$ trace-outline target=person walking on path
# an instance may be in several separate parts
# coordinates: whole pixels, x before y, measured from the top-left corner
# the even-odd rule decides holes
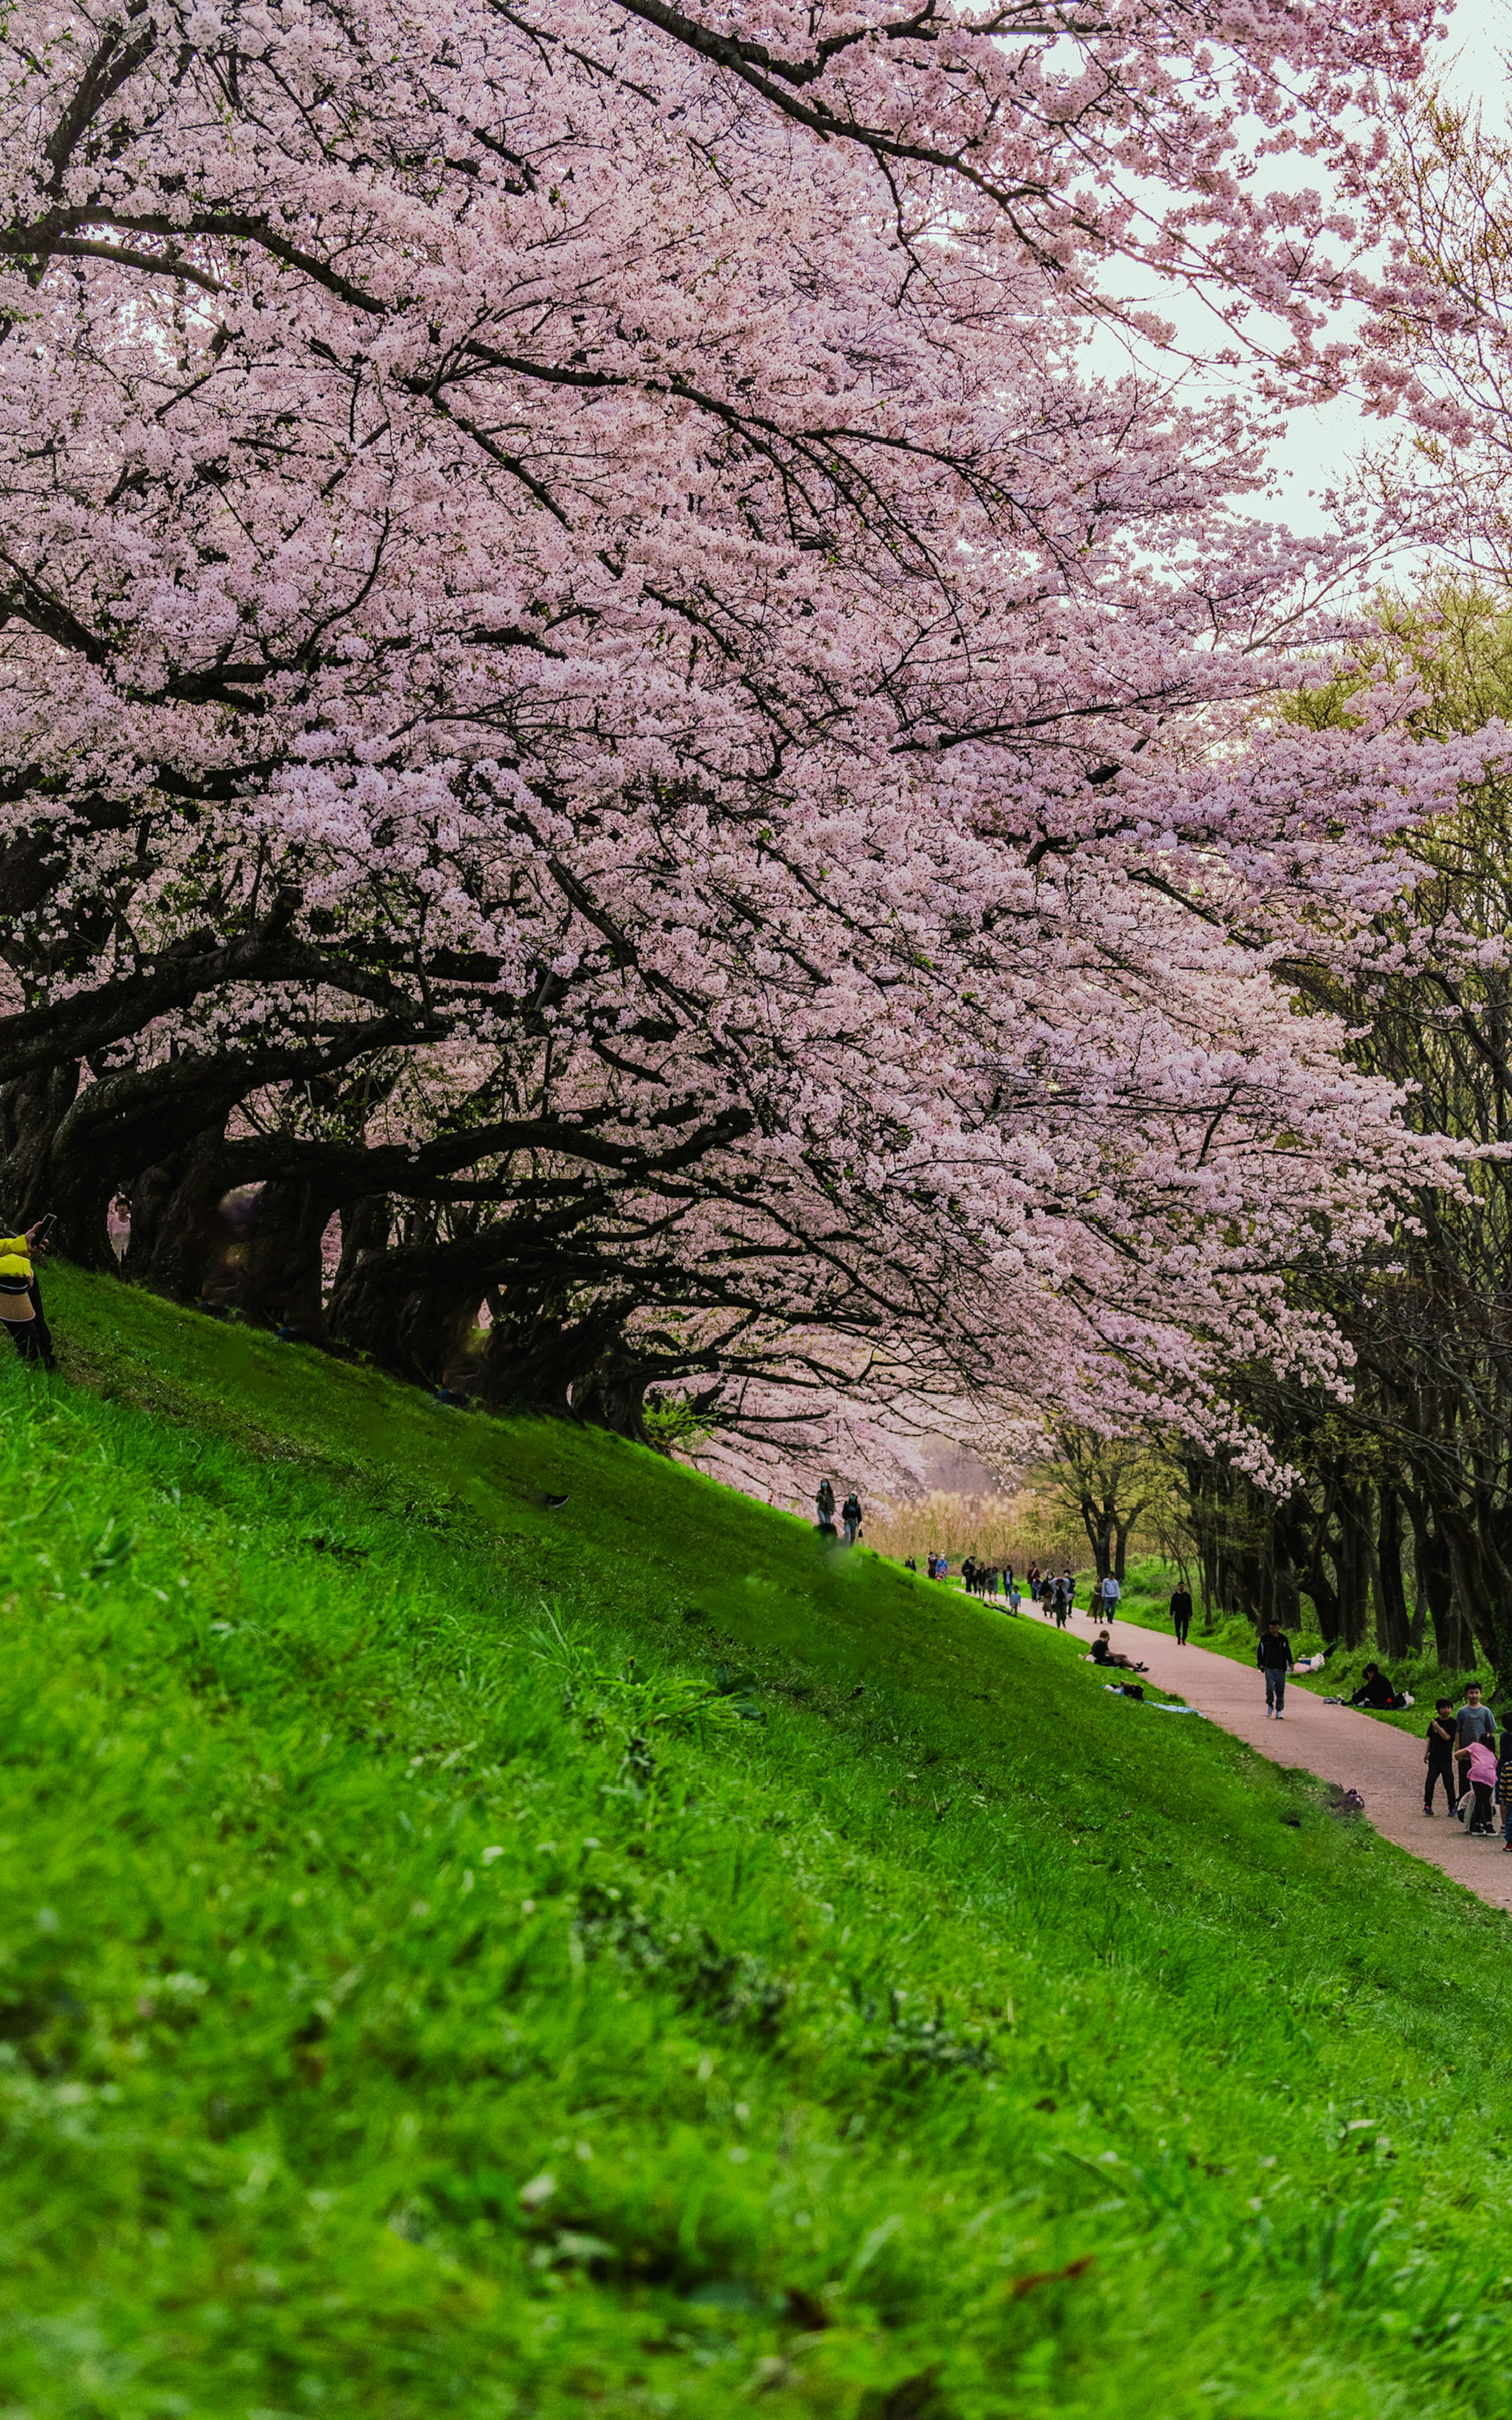
[[[1116,1576],[1110,1573],[1103,1578],[1100,1589],[1101,1608],[1103,1621],[1110,1623],[1114,1621],[1121,1596],[1121,1587]]]
[[[1273,1617],[1257,1641],[1257,1663],[1264,1674],[1268,1715],[1276,1720],[1284,1719],[1286,1679],[1294,1660],[1289,1644],[1278,1621]]]
[[[1193,1612],[1193,1604],[1190,1592],[1182,1583],[1171,1593],[1170,1609],[1174,1632],[1178,1644],[1186,1646]]]
[[[1071,1598],[1063,1578],[1057,1578],[1055,1584],[1053,1602],[1053,1612],[1057,1630],[1065,1630],[1071,1608]]]
[[[859,1534],[862,1521],[862,1509],[857,1495],[853,1491],[847,1497],[841,1509],[841,1519],[845,1541],[848,1546],[855,1546]]]
[[[1425,1754],[1426,1774],[1424,1813],[1430,1817],[1434,1814],[1433,1796],[1436,1783],[1442,1781],[1449,1813],[1454,1816],[1458,1808],[1458,1787],[1454,1759],[1455,1744],[1455,1719],[1452,1699],[1441,1699],[1427,1728]]]

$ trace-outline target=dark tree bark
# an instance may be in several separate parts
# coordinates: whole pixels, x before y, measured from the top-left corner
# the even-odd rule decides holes
[[[335,1285],[326,1314],[330,1335],[397,1376],[433,1387],[442,1383],[477,1315],[484,1284],[471,1251],[462,1256],[445,1246],[411,1244],[359,1254],[346,1278]]]
[[[211,1296],[228,1304],[236,1295],[239,1274],[235,1260],[238,1239],[221,1207],[226,1189],[224,1130],[217,1125],[203,1132],[185,1150],[142,1171],[131,1187],[131,1233],[122,1274],[185,1302]]]
[[[1410,1650],[1410,1627],[1402,1564],[1403,1535],[1401,1500],[1396,1489],[1388,1484],[1380,1490],[1373,1578],[1377,1606],[1377,1643],[1389,1659],[1402,1659]]]
[[[480,1399],[497,1408],[529,1410],[564,1418],[592,1419],[593,1413],[578,1409],[575,1390],[585,1389],[593,1401],[592,1373],[607,1364],[621,1333],[625,1305],[618,1300],[579,1311],[556,1289],[527,1283],[491,1287],[487,1295],[491,1319],[479,1383]],[[613,1426],[614,1421],[601,1419],[596,1424]]]
[[[0,1085],[0,1214],[23,1228],[49,1212],[57,1218],[53,1244],[69,1259],[90,1268],[116,1268],[107,1228],[108,1206],[122,1174],[101,1149],[69,1149],[67,1138],[83,1072],[78,1061],[68,1061]]]
[[[1475,1661],[1473,1639],[1456,1605],[1451,1559],[1445,1543],[1430,1517],[1426,1502],[1410,1497],[1405,1500],[1414,1531],[1419,1564],[1433,1629],[1435,1650],[1440,1665],[1446,1670],[1467,1670]]]
[[[347,1285],[364,1258],[388,1247],[393,1218],[387,1195],[366,1194],[343,1204],[340,1215],[341,1249],[332,1287],[333,1295]]]
[[[323,1238],[336,1204],[325,1188],[312,1183],[270,1181],[263,1186],[246,1233],[242,1308],[247,1319],[290,1328],[298,1337],[319,1342],[325,1338]]]
[[[646,1392],[652,1378],[659,1374],[659,1366],[630,1354],[609,1348],[572,1389],[571,1405],[574,1415],[589,1425],[599,1426],[640,1444],[651,1442],[644,1416]]]

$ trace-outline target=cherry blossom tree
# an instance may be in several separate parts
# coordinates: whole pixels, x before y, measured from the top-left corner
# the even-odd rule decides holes
[[[632,1404],[647,1384],[820,1368],[892,1395],[1029,1385],[1072,1419],[1154,1398],[1194,1414],[1225,1351],[1335,1365],[1329,1329],[1287,1300],[1297,1255],[1380,1237],[1393,1187],[1443,1172],[1386,1085],[1344,1065],[1336,1025],[1295,1015],[1272,970],[1288,945],[1341,952],[1394,887],[1392,833],[1449,798],[1485,743],[1424,743],[1390,686],[1325,733],[1269,719],[1348,564],[1235,508],[1261,487],[1264,424],[1235,400],[1194,405],[1144,372],[1092,377],[1077,354],[1089,321],[1136,318],[1107,265],[1200,286],[1236,336],[1266,327],[1296,377],[1333,376],[1328,308],[1356,237],[1315,194],[1266,182],[1289,151],[1358,181],[1376,155],[1380,89],[1420,70],[1424,8],[862,9],[698,16],[660,5],[132,6],[21,6],[7,19],[0,256],[0,1148],[15,1214],[56,1206],[70,1250],[103,1264],[109,1193],[133,1189],[132,1260],[150,1279],[193,1294],[217,1206],[234,1187],[263,1188],[243,1279],[258,1313],[321,1325],[320,1240],[339,1213],[346,1248],[328,1314],[338,1335],[427,1375],[487,1296],[493,1388],[528,1400]]]

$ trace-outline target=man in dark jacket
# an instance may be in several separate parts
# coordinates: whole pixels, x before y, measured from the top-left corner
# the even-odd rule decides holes
[[[1277,1720],[1284,1719],[1284,1704],[1287,1675],[1294,1660],[1288,1642],[1278,1621],[1273,1618],[1257,1641],[1257,1663],[1264,1674],[1268,1714]]]
[[[1426,1733],[1425,1814],[1432,1816],[1435,1783],[1442,1782],[1450,1815],[1457,1811],[1459,1789],[1454,1760],[1455,1739],[1455,1718],[1452,1699],[1441,1699]]]
[[[1171,1593],[1170,1609],[1175,1636],[1178,1643],[1186,1644],[1193,1612],[1192,1595],[1182,1583]]]

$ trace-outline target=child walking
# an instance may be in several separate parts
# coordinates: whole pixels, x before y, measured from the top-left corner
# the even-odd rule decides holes
[[[1452,1699],[1441,1699],[1426,1733],[1425,1814],[1432,1817],[1435,1784],[1442,1780],[1449,1813],[1453,1815],[1457,1809],[1458,1793],[1454,1761],[1455,1740],[1455,1711]]]

